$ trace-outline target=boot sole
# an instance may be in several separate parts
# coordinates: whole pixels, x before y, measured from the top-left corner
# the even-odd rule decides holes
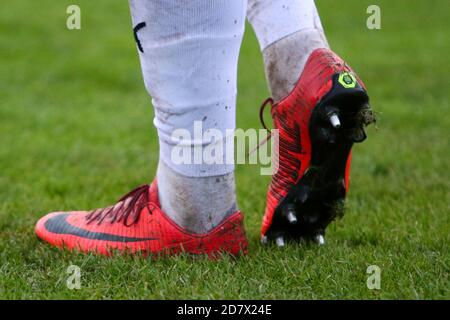
[[[356,83],[354,88],[345,88],[339,82],[339,73],[333,77],[333,86],[329,93],[323,97],[313,110],[309,125],[309,130],[311,142],[311,158],[310,165],[300,180],[291,189],[275,210],[274,216],[271,227],[266,234],[266,240],[275,240],[278,245],[285,242],[279,239],[297,239],[301,238],[314,241],[320,244],[324,242],[325,229],[335,218],[343,217],[346,191],[345,175],[347,163],[353,144],[363,142],[366,138],[364,127],[375,121],[371,108],[368,104],[369,98],[365,90]],[[340,126],[336,127],[336,119],[331,119],[331,115],[336,115]]]

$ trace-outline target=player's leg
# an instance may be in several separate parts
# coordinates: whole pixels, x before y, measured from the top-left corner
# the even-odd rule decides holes
[[[140,47],[139,53],[146,87],[151,96],[155,111],[155,125],[158,131],[160,146],[160,161],[157,174],[160,200],[163,210],[176,222],[181,226],[196,233],[203,233],[218,225],[225,217],[236,211],[236,206],[233,165],[225,162],[227,148],[223,148],[221,163],[207,164],[201,158],[201,163],[180,163],[173,157],[178,155],[177,149],[181,144],[190,146],[202,154],[205,149],[223,142],[223,139],[211,143],[211,138],[195,137],[195,125],[202,128],[202,133],[212,130],[217,130],[225,137],[226,129],[235,129],[235,113],[237,62],[244,26],[245,17],[243,1],[213,1],[197,0],[188,2],[179,0],[161,1],[130,0],[133,24]],[[175,135],[177,129],[187,130],[192,138],[182,141]],[[195,160],[192,154],[191,162]],[[137,30],[136,26],[143,26]]]
[[[152,98],[155,114],[154,123],[157,129],[160,143],[160,160],[156,179],[151,186],[143,186],[126,195],[114,206],[88,212],[49,214],[37,223],[36,232],[43,239],[55,245],[107,254],[112,249],[159,253],[185,251],[193,253],[212,253],[224,251],[236,254],[247,249],[243,225],[243,217],[236,207],[233,165],[226,161],[233,158],[233,149],[226,145],[227,129],[235,129],[235,114],[237,63],[244,28],[246,0],[209,0],[130,0],[134,34],[140,58],[145,85]],[[206,161],[204,157],[208,150],[214,150],[215,156]]]
[[[325,229],[330,222],[338,216],[343,214],[343,205],[349,184],[349,171],[352,145],[365,139],[364,126],[374,121],[364,84],[347,64],[329,49],[315,5],[314,0],[249,0],[248,18],[255,31],[263,53],[268,81],[273,97],[272,115],[275,128],[279,130],[279,169],[274,175],[270,185],[267,197],[267,204],[262,227],[262,241],[275,240],[279,246],[283,246],[286,238],[303,238],[312,239],[319,243],[323,243]]]
[[[248,18],[257,36],[264,59],[266,75],[273,98],[276,102],[289,94],[296,84],[309,56],[317,48],[329,48],[317,10],[313,0],[248,0]]]

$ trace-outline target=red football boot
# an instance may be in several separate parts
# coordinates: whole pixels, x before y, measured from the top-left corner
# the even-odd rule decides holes
[[[349,187],[349,174],[352,144],[356,142],[362,142],[366,137],[363,127],[375,121],[369,103],[369,98],[362,82],[345,62],[329,49],[317,49],[311,54],[299,79],[291,93],[272,107],[271,111],[274,128],[279,130],[278,153],[278,170],[272,177],[267,196],[267,204],[262,224],[262,243],[272,240],[279,246],[283,246],[286,239],[296,239],[303,238],[313,240],[320,244],[324,243],[324,233],[328,224],[338,216],[342,216],[345,197]]]
[[[233,214],[208,233],[202,234],[194,234],[187,231],[176,224],[160,209],[156,180],[151,186],[144,185],[135,189],[120,199],[118,203],[109,207],[92,211],[61,212],[51,213],[40,219],[35,228],[38,237],[57,247],[79,250],[83,252],[93,252],[109,256],[114,251],[134,253],[140,252],[145,255],[149,253],[166,255],[184,252],[195,254],[206,254],[213,258],[222,253],[228,253],[234,255],[247,252],[247,243],[243,223],[243,216],[239,211]]]

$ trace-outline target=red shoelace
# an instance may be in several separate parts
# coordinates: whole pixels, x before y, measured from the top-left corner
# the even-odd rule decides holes
[[[270,130],[267,127],[264,120],[264,111],[267,105],[270,104],[273,109],[274,102],[273,99],[269,97],[261,104],[259,115],[261,123],[264,129],[267,130],[268,134],[266,138],[261,141],[255,148],[248,152],[247,156],[251,155],[253,152],[257,151],[260,147],[266,143],[272,138],[272,134]]]
[[[152,212],[152,207],[150,206],[149,191],[150,186],[146,184],[134,189],[119,199],[115,205],[105,208],[93,210],[86,216],[87,224],[97,221],[98,226],[107,219],[112,224],[121,222],[126,226],[130,226],[138,222],[143,208],[147,206],[150,213]]]

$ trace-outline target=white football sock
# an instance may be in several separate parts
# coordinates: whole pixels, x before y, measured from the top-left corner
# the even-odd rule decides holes
[[[247,0],[130,0],[130,5],[135,36],[138,46],[145,85],[152,98],[155,114],[154,123],[157,129],[160,143],[160,163],[157,175],[159,187],[159,195],[163,210],[176,222],[190,231],[201,233],[207,231],[216,225],[235,208],[234,167],[227,159],[234,159],[232,146],[227,148],[224,142],[228,130],[235,128],[235,109],[237,86],[237,63],[244,27]],[[223,142],[222,156],[213,163],[205,163],[204,159],[194,163],[194,153],[201,154],[208,148],[220,147]],[[191,156],[191,163],[181,163],[174,155],[179,155],[180,145],[186,146]],[[219,132],[223,137],[213,139],[201,135],[211,131]],[[173,135],[180,129],[184,129],[191,137]],[[200,137],[194,134],[198,129],[200,123],[201,127]]]
[[[315,5],[314,0],[248,0],[248,18],[257,36],[264,58],[267,79],[274,100],[278,101],[290,93],[297,81],[311,52],[318,48],[328,48],[328,44],[324,34],[321,22]]]
[[[222,222],[224,218],[234,213],[237,209],[235,191],[235,182],[233,173],[218,176],[204,177],[190,177],[184,176],[170,169],[164,162],[160,160],[157,173],[159,197],[160,202],[163,209],[177,224],[194,233],[205,233],[212,229]]]

